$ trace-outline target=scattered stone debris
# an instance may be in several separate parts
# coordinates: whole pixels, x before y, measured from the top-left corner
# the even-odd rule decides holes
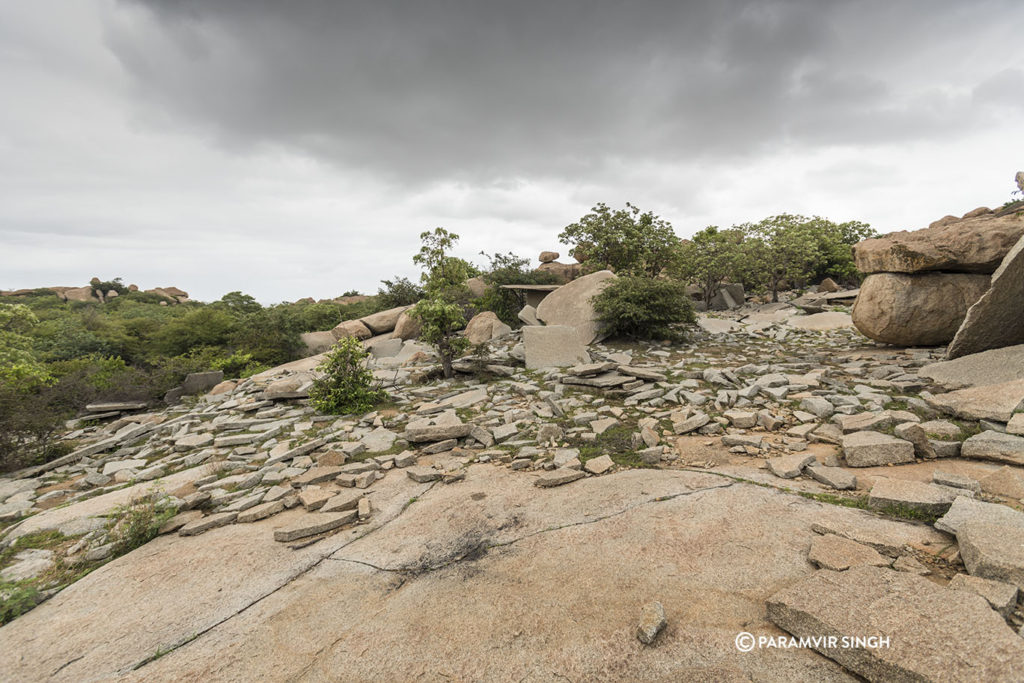
[[[570,316],[557,325],[556,299],[522,331],[507,331],[485,316],[473,326],[481,345],[472,357],[458,360],[454,380],[435,380],[437,360],[430,348],[399,333],[405,310],[396,310],[329,332],[359,337],[374,351],[367,365],[389,391],[390,407],[359,416],[320,416],[309,406],[308,393],[322,358],[316,355],[239,381],[201,378],[207,393],[149,413],[145,405],[100,405],[68,426],[64,439],[74,450],[56,461],[0,479],[0,520],[10,524],[0,536],[4,548],[26,534],[63,528],[71,541],[47,554],[19,554],[3,570],[6,577],[41,576],[67,557],[109,558],[113,552],[109,516],[132,497],[154,493],[176,513],[161,524],[161,533],[180,535],[175,542],[196,543],[195,534],[225,534],[224,526],[238,523],[296,549],[334,534],[346,535],[379,516],[380,482],[413,481],[425,491],[459,490],[474,480],[470,465],[504,468],[533,482],[536,496],[558,496],[544,488],[613,481],[631,467],[701,470],[827,501],[836,500],[927,523],[941,515],[929,531],[949,540],[942,559],[875,532],[867,525],[850,527],[822,518],[806,557],[821,570],[807,578],[802,603],[784,590],[768,605],[780,626],[795,634],[816,618],[839,634],[849,623],[820,593],[833,584],[865,624],[881,624],[896,608],[879,601],[876,614],[864,601],[897,589],[912,605],[891,634],[908,637],[896,654],[822,652],[866,677],[925,675],[922,651],[934,645],[944,666],[953,618],[983,620],[964,648],[980,658],[980,673],[1009,670],[1018,655],[983,612],[1001,618],[1019,619],[1006,592],[1024,584],[1024,514],[1010,508],[1024,498],[1021,410],[1017,367],[975,373],[988,383],[946,383],[935,378],[963,373],[940,362],[942,349],[889,349],[872,346],[847,321],[831,315],[813,320],[790,302],[761,306],[749,302],[701,319],[703,327],[688,344],[584,345],[579,335],[589,322]],[[648,607],[636,636],[649,644],[664,626],[664,611]],[[968,572],[947,590],[920,576],[943,580],[960,569],[959,556]],[[1002,581],[1002,591],[983,592],[983,581]]]

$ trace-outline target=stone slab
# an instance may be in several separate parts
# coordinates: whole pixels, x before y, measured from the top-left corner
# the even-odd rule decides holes
[[[992,276],[990,288],[969,310],[947,351],[947,357],[951,359],[983,351],[1024,343],[1024,316],[1021,311],[1024,304],[1024,237],[1021,237],[1003,259],[999,267]]]
[[[1024,678],[1024,642],[980,596],[944,588],[916,575],[878,567],[858,566],[844,572],[822,570],[785,588],[769,598],[767,605],[768,618],[779,627],[797,637],[827,637],[872,636],[889,637],[889,647],[830,647],[826,640],[812,648],[868,680],[887,681],[951,681],[966,680],[1011,681]]]
[[[590,357],[576,328],[566,325],[550,325],[546,326],[527,326],[522,329],[526,369],[537,369],[549,367],[567,367],[590,362]]]
[[[1024,407],[1024,379],[1020,379],[993,385],[972,387],[935,395],[927,399],[928,404],[937,409],[961,418],[973,420],[993,420],[1005,423],[1010,420],[1014,412]]]

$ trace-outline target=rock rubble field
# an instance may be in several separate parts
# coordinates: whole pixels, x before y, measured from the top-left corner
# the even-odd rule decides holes
[[[312,356],[239,381],[228,381],[158,412],[137,404],[97,404],[64,435],[77,449],[59,460],[0,479],[6,581],[80,570],[78,580],[40,593],[41,604],[0,629],[1,680],[779,680],[1019,680],[1024,677],[1024,616],[1018,604],[1024,573],[1024,344],[945,360],[945,348],[884,347],[860,335],[842,305],[811,314],[784,301],[702,316],[689,344],[581,343],[573,328],[600,335],[584,318],[557,325],[556,300],[539,312],[552,322],[519,330],[481,322],[477,351],[457,361],[454,380],[431,379],[436,362],[430,347],[400,336],[374,344],[369,367],[389,392],[389,402],[362,416],[317,415],[306,399],[322,356]],[[888,638],[888,647],[767,647],[744,653],[735,643],[742,632],[758,637],[875,636]],[[132,510],[145,506],[167,512],[159,537],[118,556],[119,530]],[[57,542],[42,550],[18,543],[43,535]],[[402,310],[377,325],[396,328]]]

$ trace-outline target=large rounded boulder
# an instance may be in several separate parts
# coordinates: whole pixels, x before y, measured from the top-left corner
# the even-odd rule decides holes
[[[990,280],[989,275],[960,273],[876,273],[868,276],[864,281],[852,312],[852,319],[859,331],[869,338],[885,343],[903,346],[928,346],[945,344],[952,340],[970,308],[987,290]]]
[[[1024,216],[1019,210],[995,211],[982,207],[965,214],[962,218],[948,216],[934,222],[926,229],[909,232],[905,231],[889,233],[877,238],[863,241],[854,246],[854,255],[857,268],[863,273],[892,272],[908,273],[938,271],[969,273],[993,273],[1004,257],[1024,234]]]

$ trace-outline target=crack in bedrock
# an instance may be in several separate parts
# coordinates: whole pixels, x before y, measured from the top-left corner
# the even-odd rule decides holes
[[[353,543],[376,533],[402,517],[411,506],[406,506],[393,517],[370,531],[321,556],[285,579],[283,583],[209,626],[174,644],[160,654],[165,656],[190,643],[196,641],[219,626],[240,615],[308,573],[327,560],[363,565],[378,571],[416,576],[435,571],[465,561],[479,559],[482,553],[480,547],[473,547],[468,551],[437,565],[391,568],[381,567],[359,560],[334,557],[334,555]],[[605,515],[535,531],[507,541],[490,543],[481,549],[484,553],[493,548],[507,547],[537,535],[601,522],[646,505],[731,487],[742,482],[732,481],[720,486],[710,486],[688,491],[649,498]],[[140,669],[157,659],[151,656],[138,662],[119,673]],[[416,497],[421,500],[436,486],[433,482]],[[61,666],[59,671],[81,658],[80,657]]]
[[[382,529],[396,520],[404,514],[409,506],[405,506],[396,515],[379,526],[356,538],[351,539],[341,546],[323,554],[285,579],[281,584],[235,611],[194,634],[175,643],[166,650],[161,651],[160,656],[165,656],[190,643],[197,640],[214,629],[248,610],[289,585],[314,569],[333,554],[339,551],[348,545],[371,535]],[[150,656],[118,672],[123,673],[129,671],[138,670],[155,660],[156,656]],[[417,494],[418,499],[426,496],[434,487],[437,482],[431,482],[422,492]],[[78,657],[61,666],[57,671],[61,670],[82,657]]]
[[[644,506],[699,494],[711,491],[723,490],[742,483],[734,481],[727,484],[649,498],[627,506],[619,510],[595,517],[530,532],[506,541],[492,542],[481,539],[485,545],[481,548],[478,543],[469,543],[468,549],[452,558],[436,564],[416,564],[399,567],[383,567],[362,560],[332,556],[327,559],[334,561],[361,565],[382,572],[416,576],[440,570],[462,562],[477,560],[490,549],[509,547],[519,542],[541,534],[554,532],[570,528],[598,523],[621,515]]]

